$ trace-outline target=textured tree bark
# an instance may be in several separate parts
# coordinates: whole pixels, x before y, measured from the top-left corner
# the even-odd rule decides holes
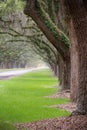
[[[71,53],[71,58],[72,60],[73,55],[77,57],[77,58],[73,59],[75,60],[73,61],[76,62],[77,66],[75,66],[75,63],[73,65],[71,61],[71,65],[76,72],[75,74],[77,78],[78,82],[77,80],[78,89],[77,102],[77,110],[71,114],[87,114],[87,6],[85,6],[84,0],[75,0],[77,1],[69,0],[65,0],[65,4],[66,8],[70,9],[68,10],[72,19],[72,23],[75,31],[76,36],[76,40],[77,39],[75,43],[74,44],[71,39],[71,42],[73,46],[71,46],[71,50],[72,50],[71,52],[73,52],[72,48],[73,49],[74,46],[75,54]],[[71,68],[71,73],[73,76],[73,72]],[[73,83],[72,85],[74,85]]]
[[[60,57],[59,62],[59,78],[61,89],[61,91],[65,91],[70,90],[70,68],[71,70],[70,64],[70,60],[66,61],[63,61]]]
[[[64,90],[70,90],[70,75],[71,69],[70,64],[70,60],[67,61],[67,59],[64,64],[64,75],[63,76],[64,84],[62,88]]]
[[[72,19],[70,20],[69,29],[69,34],[71,43],[70,47],[71,53],[71,60],[70,58],[71,62],[71,75],[70,84],[71,88],[70,86],[71,93],[70,97],[71,95],[71,100],[72,102],[76,102],[77,101],[77,97],[78,85],[78,61],[79,63],[78,56],[77,39],[75,32],[75,30],[73,26]]]

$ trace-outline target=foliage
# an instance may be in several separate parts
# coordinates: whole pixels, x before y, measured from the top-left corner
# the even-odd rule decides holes
[[[33,51],[32,46],[30,39],[34,37],[35,34],[29,35],[28,36],[29,31],[30,33],[31,34],[31,32],[31,31],[24,30],[23,27],[28,24],[26,23],[27,19],[23,14],[21,11],[17,13],[8,14],[10,15],[3,17],[3,19],[7,19],[7,21],[10,21],[11,20],[10,24],[10,25],[6,23],[8,22],[1,21],[1,24],[2,24],[4,28],[3,29],[1,25],[1,28],[0,34],[1,39],[0,44],[1,45],[0,48],[0,53],[1,55],[0,54],[1,69],[4,64],[4,68],[8,68],[14,66],[12,67],[25,67],[26,65],[29,66],[36,66],[36,63],[35,62],[37,58],[37,64],[41,61],[39,56]],[[5,64],[9,64],[9,66],[7,65]],[[8,17],[11,17],[11,19],[10,18]],[[38,35],[37,33],[36,35]],[[31,22],[32,24],[32,21]],[[16,66],[15,65],[16,63]]]
[[[29,59],[27,59],[29,52],[28,54],[29,50],[28,48],[32,48],[33,45],[33,47],[35,52],[39,54],[45,62],[46,62],[50,65],[54,63],[57,63],[56,55],[56,51],[52,45],[50,44],[43,34],[40,33],[40,29],[37,34],[37,31],[38,29],[36,29],[37,27],[35,29],[32,27],[37,25],[34,24],[36,23],[32,24],[31,30],[30,28],[24,29],[28,24],[28,21],[30,25],[32,23],[31,19],[29,22],[28,20],[23,14],[21,11],[14,11],[18,9],[14,9],[19,7],[18,6],[18,5],[21,6],[20,2],[24,2],[25,1],[16,0],[12,6],[12,0],[9,0],[5,2],[1,2],[1,5],[2,3],[4,4],[8,7],[6,12],[7,16],[5,15],[5,11],[4,14],[5,16],[2,16],[1,19],[2,20],[1,25],[1,36],[2,38],[2,33],[6,36],[4,42],[5,42],[4,46],[5,46],[8,48],[7,46],[10,45],[11,49],[9,47],[9,51],[7,51],[4,57],[8,57],[7,60],[8,61],[14,61],[15,57],[18,63],[18,61],[23,61],[25,62]],[[61,41],[65,43],[68,48],[69,46],[69,40],[65,34],[59,29],[57,27],[50,17],[51,16],[49,11],[49,7],[53,12],[52,2],[51,0],[49,1],[40,1],[38,0],[39,5],[37,6],[40,7],[39,10],[38,14],[41,15],[41,18],[44,19],[44,22],[56,39],[58,38]],[[26,61],[25,60],[23,57],[26,57],[26,60]],[[56,0],[54,3],[54,7],[56,2]],[[32,34],[32,36],[29,36],[29,34]],[[42,38],[42,34],[44,36],[44,38]],[[12,13],[10,13],[11,11],[12,9]],[[3,31],[3,27],[4,25],[4,29]],[[52,59],[51,61],[48,59]],[[9,12],[9,14],[8,15],[8,10]],[[44,40],[41,40],[39,39],[43,39]],[[47,10],[48,14],[46,12]],[[32,46],[30,44],[31,42]],[[3,58],[4,60],[3,56],[1,59]],[[33,56],[33,51],[32,54]],[[2,5],[0,6],[2,7]],[[4,34],[3,32],[4,30]],[[47,41],[47,45],[46,43]],[[16,50],[15,48],[16,46]],[[44,56],[43,54],[44,52]],[[10,12],[9,10],[10,9]],[[14,47],[11,47],[12,46]],[[13,48],[15,49],[12,49]],[[2,54],[2,51],[1,52]]]
[[[3,0],[5,1],[0,1],[0,16],[5,15],[13,11],[14,11],[18,10],[23,9],[24,5],[24,1],[20,0]]]
[[[30,62],[29,65],[32,62],[31,57],[35,59],[35,58],[37,59],[39,58],[38,56],[39,54],[41,58],[40,59],[44,60],[50,67],[54,64],[55,66],[56,64],[56,53],[57,53],[53,46],[52,46],[43,34],[38,28],[34,22],[33,23],[32,19],[29,19],[29,22],[25,15],[21,12],[17,12],[19,13],[14,13],[10,14],[11,20],[10,18],[9,20],[7,16],[8,22],[10,20],[14,21],[10,23],[11,24],[7,26],[7,30],[1,28],[1,32],[0,32],[2,41],[3,41],[2,37],[3,38],[4,38],[4,42],[2,45],[2,42],[1,41],[1,46],[4,44],[4,48],[8,48],[9,49],[4,49],[3,53],[2,50],[0,53],[3,54],[3,58],[1,54],[1,57],[2,61],[4,61],[3,59],[7,58],[6,62],[7,60],[10,64],[10,61],[12,61],[14,65],[14,61],[18,63],[20,62],[21,64],[21,61],[25,63],[29,61]],[[5,27],[6,25],[7,21],[4,25]],[[6,20],[6,15],[5,18]],[[16,22],[16,26],[15,24]],[[7,36],[5,37],[3,36]],[[26,56],[26,60],[25,58]]]

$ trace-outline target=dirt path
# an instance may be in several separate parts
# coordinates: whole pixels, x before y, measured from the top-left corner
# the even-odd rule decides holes
[[[0,75],[0,80],[8,79],[12,77],[17,76],[30,72],[39,70],[48,68],[46,67],[39,67],[35,68],[28,69],[16,70],[11,70],[13,71],[9,70],[11,71],[1,72]]]

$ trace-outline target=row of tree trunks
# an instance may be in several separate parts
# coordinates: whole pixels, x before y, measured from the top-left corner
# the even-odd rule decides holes
[[[68,90],[70,90],[70,61],[65,62],[67,61],[63,61],[63,60],[59,53],[58,53],[55,58],[55,59],[51,61],[51,57],[50,59],[48,58],[49,61],[47,61],[48,63],[48,65],[52,71],[55,77],[56,76],[57,77],[59,82],[59,86],[61,89],[61,91]]]
[[[69,22],[70,26],[71,24],[69,32],[70,30],[71,47],[71,87],[74,88],[75,86],[75,90],[77,91],[76,98],[77,96],[77,110],[72,114],[87,114],[87,2],[84,0],[75,0],[77,1],[69,0],[65,0],[65,7],[69,9],[68,12],[69,13],[72,20],[71,19],[70,24]]]
[[[69,53],[67,49],[66,50],[67,54],[63,52],[64,48],[66,48],[65,46],[61,46],[58,42],[52,34],[50,30],[45,25],[42,19],[41,20],[37,14],[37,10],[38,6],[35,9],[36,0],[30,1],[32,0],[27,0],[27,9],[26,7],[25,13],[29,16],[31,16],[38,26],[43,32],[50,41],[58,51],[62,57],[63,63],[59,63],[59,76],[60,82],[65,88],[62,89],[68,88],[66,87],[71,86],[71,97],[72,101],[77,100],[77,109],[76,113],[84,114],[87,113],[87,4],[86,0],[75,0],[77,1],[69,0],[62,0],[64,3],[65,8],[66,6],[66,10],[67,10],[65,15],[69,17],[66,18],[70,19],[68,22],[69,32],[69,36],[71,43],[70,52],[71,66],[70,68],[70,63],[68,55]],[[28,6],[28,5],[32,5],[31,6],[30,10]],[[64,47],[63,48],[63,49],[60,48]],[[70,85],[69,84],[70,82]]]

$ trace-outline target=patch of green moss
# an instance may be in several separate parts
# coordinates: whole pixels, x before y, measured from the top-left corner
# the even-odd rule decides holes
[[[49,29],[53,35],[54,36],[56,37],[54,38],[60,39],[68,48],[69,46],[69,40],[67,36],[59,29],[57,27],[52,21],[48,14],[47,14],[39,2],[39,0],[37,0],[38,2],[39,7],[38,5],[38,11],[37,12],[39,16],[44,23],[47,27],[48,29],[49,27]]]

